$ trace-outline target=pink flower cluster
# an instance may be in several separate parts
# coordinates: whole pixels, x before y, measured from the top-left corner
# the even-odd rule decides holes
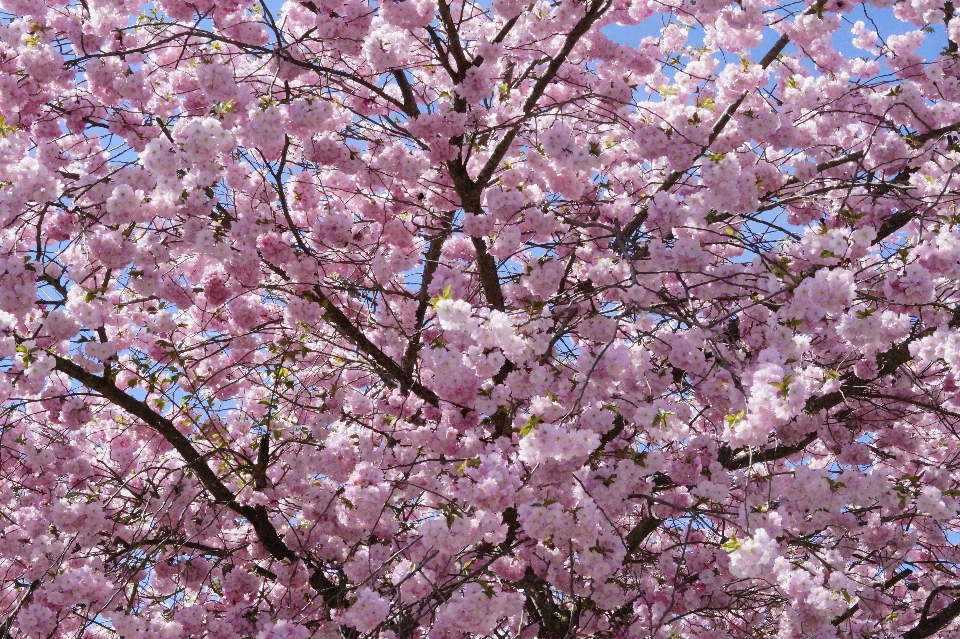
[[[601,0],[514,1],[164,0],[144,6],[124,0],[0,0],[0,635],[14,639],[457,639],[950,637],[959,633],[960,514],[960,17],[944,0],[811,1]]]

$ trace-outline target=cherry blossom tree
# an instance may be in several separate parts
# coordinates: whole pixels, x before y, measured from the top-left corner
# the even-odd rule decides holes
[[[633,638],[960,637],[960,58],[960,23],[952,0],[735,0],[286,0],[157,0],[0,0],[0,639]]]

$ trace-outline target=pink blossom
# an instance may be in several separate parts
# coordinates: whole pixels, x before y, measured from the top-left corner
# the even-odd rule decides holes
[[[222,639],[672,637],[707,639],[952,636],[960,627],[955,571],[960,510],[960,170],[960,21],[942,1],[724,2],[317,0],[250,5],[232,0],[166,0],[144,7],[122,0],[0,0],[0,502],[0,624],[12,638]]]

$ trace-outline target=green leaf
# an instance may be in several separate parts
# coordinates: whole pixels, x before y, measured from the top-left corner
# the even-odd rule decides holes
[[[909,146],[913,149],[918,149],[922,147],[924,143],[922,138],[918,134],[914,133],[910,133],[902,136],[902,137],[907,144]]]
[[[225,102],[217,102],[211,110],[211,115],[222,116],[228,114],[233,114],[237,113],[236,107],[237,105],[236,101],[229,101]]]
[[[531,434],[534,430],[537,424],[539,424],[542,420],[541,416],[535,415],[531,415],[528,419],[527,423],[520,431],[520,436],[525,437]]]
[[[673,412],[665,411],[661,408],[657,408],[657,415],[654,417],[653,424],[654,427],[661,427],[666,425],[669,417],[674,414]]]
[[[451,290],[451,285],[447,285],[443,290],[440,296],[431,299],[430,302],[433,307],[436,308],[440,301],[452,299]]]
[[[864,217],[869,214],[865,212],[858,213],[846,208],[844,208],[839,211],[839,215],[847,222],[852,225],[855,221]]]
[[[792,379],[793,375],[786,375],[780,383],[773,382],[769,382],[770,385],[776,387],[780,392],[784,398],[787,398],[789,393],[789,385]]]
[[[742,544],[738,541],[735,534],[734,534],[729,541],[722,544],[722,548],[729,553],[731,553],[741,548]]]
[[[744,419],[746,411],[742,410],[735,414],[729,414],[725,416],[725,420],[728,426],[732,427]]]
[[[553,504],[558,503],[556,500],[546,499],[542,502],[538,502],[531,505],[534,507],[548,507]]]
[[[480,458],[475,458],[466,460],[457,466],[458,473],[464,474],[469,467],[475,469],[480,467],[481,463]]]
[[[845,488],[846,484],[842,482],[833,480],[829,478],[826,478],[832,493],[836,493],[840,488]]]
[[[5,116],[0,115],[0,138],[4,138],[10,133],[17,131],[18,127],[14,125],[9,126],[5,124]]]

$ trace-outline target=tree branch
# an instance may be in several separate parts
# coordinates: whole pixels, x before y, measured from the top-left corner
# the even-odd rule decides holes
[[[463,78],[469,65],[466,59],[466,55],[460,42],[456,24],[455,24],[450,11],[450,6],[443,0],[437,0],[438,9],[445,32],[447,36],[447,45],[448,51],[452,54],[457,67],[455,76],[453,78],[457,85]]]
[[[902,635],[902,639],[923,639],[932,635],[944,628],[960,615],[960,597],[946,606],[933,616],[929,617],[922,615],[921,619],[915,627],[909,630]]]
[[[640,520],[636,525],[628,534],[624,541],[627,557],[631,556],[647,538],[651,534],[660,526],[662,520],[651,515],[647,515]]]
[[[451,211],[443,215],[441,230],[431,238],[429,245],[424,257],[424,264],[420,287],[417,298],[418,304],[415,314],[414,334],[410,339],[402,357],[401,367],[406,378],[412,379],[414,366],[417,354],[422,346],[421,338],[427,308],[429,304],[429,288],[439,264],[443,245],[452,231],[454,217],[455,213]]]
[[[308,557],[300,557],[288,547],[272,523],[265,507],[261,505],[252,506],[240,504],[231,490],[226,487],[218,476],[208,465],[205,457],[196,450],[190,440],[179,431],[172,421],[151,408],[145,403],[129,395],[104,378],[89,373],[72,361],[51,353],[56,363],[55,369],[97,393],[106,400],[142,421],[156,432],[177,451],[190,470],[194,472],[203,487],[214,499],[245,519],[250,523],[260,544],[277,560],[296,562],[301,560],[312,569],[310,583],[332,608],[342,604],[343,590],[328,579],[320,567],[315,565]]]
[[[336,329],[339,334],[353,343],[359,351],[371,359],[381,369],[381,373],[386,380],[393,380],[406,392],[412,392],[431,405],[439,406],[439,398],[434,392],[406,374],[401,366],[370,341],[359,327],[337,306],[330,300],[318,285],[314,285],[312,289],[299,293],[302,297],[319,305],[324,311],[323,317]],[[265,260],[261,255],[262,261],[268,268],[288,281],[289,277],[284,270]]]
[[[345,337],[352,341],[357,347],[377,364],[389,378],[396,380],[400,385],[402,390],[412,392],[428,403],[434,406],[439,406],[439,397],[431,390],[425,387],[411,376],[407,376],[402,367],[369,340],[360,328],[355,325],[322,291],[319,286],[315,286],[312,292],[308,291],[303,295],[326,310],[324,317]]]
[[[778,446],[768,449],[751,451],[742,449],[734,451],[727,446],[723,446],[718,453],[718,459],[725,470],[731,471],[743,469],[753,463],[760,463],[778,460],[799,453],[818,438],[818,434],[814,432],[809,434],[796,444],[789,446]]]
[[[899,572],[882,584],[880,591],[886,590],[914,572],[908,569],[905,569]],[[853,616],[858,611],[860,607],[859,603],[856,603],[839,616],[832,620],[831,625],[838,626]]]
[[[936,329],[928,328],[909,337],[876,357],[878,372],[875,380],[866,380],[854,374],[845,375],[839,390],[808,399],[803,412],[813,414],[836,407],[850,397],[859,397],[868,398],[871,394],[868,389],[871,383],[888,375],[895,373],[898,368],[912,359],[908,346],[917,340],[932,335]],[[792,446],[779,446],[769,449],[751,451],[743,449],[734,451],[725,445],[720,448],[718,459],[727,471],[745,468],[751,461],[756,462],[774,461],[798,453],[818,438],[817,433],[810,433],[800,442]],[[948,327],[954,329],[960,328],[960,304],[954,311]]]
[[[488,304],[501,312],[505,310],[505,303],[499,280],[499,275],[495,259],[488,252],[484,238],[470,237],[476,252],[479,277]]]
[[[569,55],[580,40],[600,17],[611,7],[609,0],[593,0],[590,5],[585,15],[574,27],[566,37],[563,45],[558,53],[551,59],[545,72],[537,81],[523,105],[523,113],[526,117],[531,113],[542,95],[554,78]],[[522,120],[507,132],[494,149],[484,166],[478,174],[476,182],[481,188],[487,185],[518,134],[523,121]]]
[[[725,109],[714,125],[706,143],[700,150],[691,163],[692,164],[704,155],[719,136],[751,91],[745,91],[739,98]],[[789,35],[783,34],[759,62],[761,68],[766,69],[784,49],[789,42]],[[621,230],[621,238],[628,239],[641,227],[648,217],[648,210],[646,206]],[[675,171],[669,173],[662,184],[656,189],[654,194],[667,191],[675,185],[687,171]],[[819,0],[815,4],[810,6],[804,13],[809,14],[820,11],[826,0]]]
[[[416,98],[414,94],[410,83],[403,68],[392,72],[399,88],[403,99],[403,111],[408,117],[416,119],[420,114]]]

